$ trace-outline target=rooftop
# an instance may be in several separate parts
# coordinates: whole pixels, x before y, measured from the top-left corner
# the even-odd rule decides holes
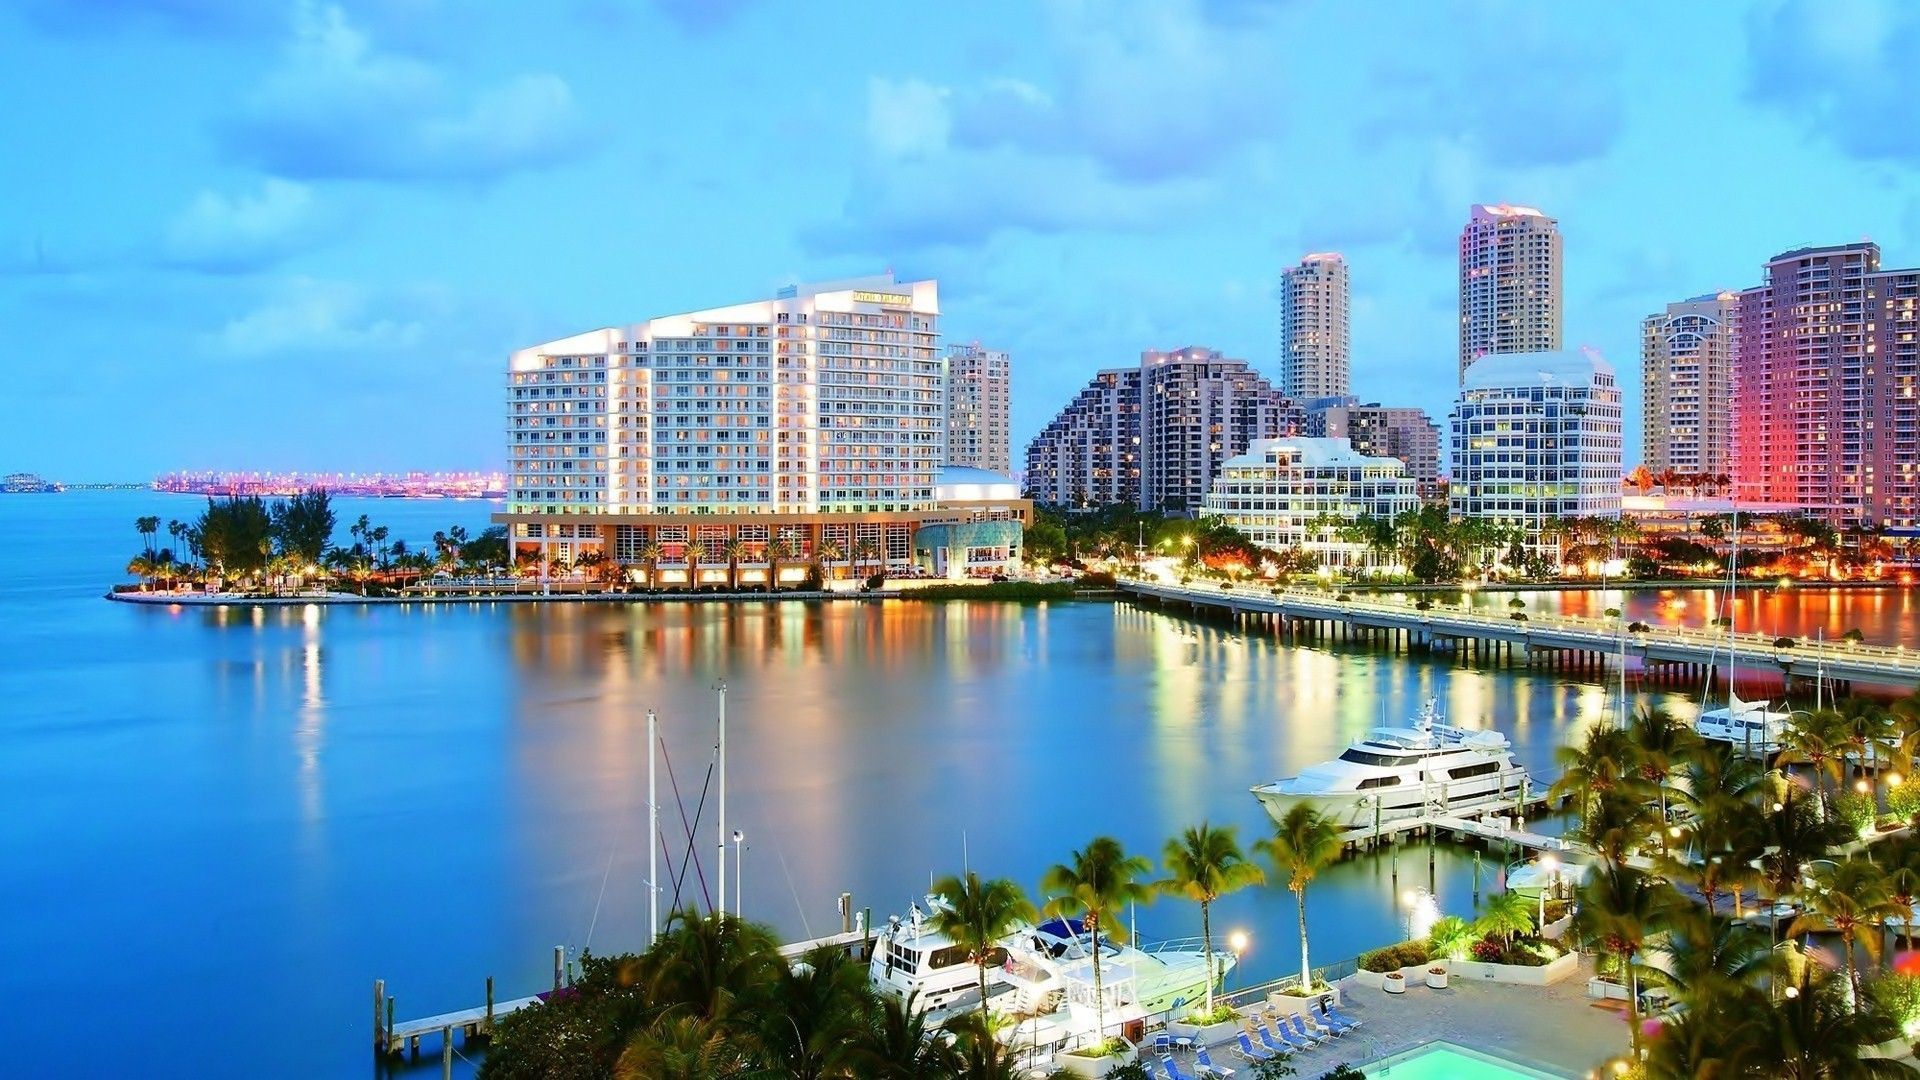
[[[1404,468],[1404,464],[1397,458],[1366,455],[1355,450],[1347,439],[1337,438],[1288,437],[1252,441],[1247,452],[1229,460],[1225,465],[1247,467],[1267,464],[1270,456],[1278,452],[1292,451],[1298,464],[1309,467],[1364,466],[1392,465]]]
[[[1488,354],[1471,363],[1464,374],[1462,390],[1512,387],[1554,382],[1588,384],[1597,374],[1614,375],[1615,369],[1596,354],[1570,350],[1544,352]]]
[[[1536,208],[1511,204],[1481,204],[1473,206],[1473,218],[1477,220],[1491,220],[1516,217],[1532,217],[1550,220],[1543,212]]]

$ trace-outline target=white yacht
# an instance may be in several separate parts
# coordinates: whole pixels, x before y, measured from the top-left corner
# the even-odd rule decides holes
[[[1772,709],[1766,701],[1749,702],[1741,700],[1730,689],[1728,704],[1723,707],[1702,712],[1695,721],[1695,732],[1704,740],[1731,743],[1744,749],[1748,755],[1769,758],[1782,748],[1782,737],[1791,715],[1788,711]]]
[[[922,903],[913,903],[906,918],[895,916],[875,936],[869,963],[869,977],[878,991],[902,1000],[913,1000],[918,1010],[936,1012],[978,1004],[979,970],[969,959],[968,950],[929,928],[930,913],[943,903],[938,897],[929,896]],[[1007,989],[1000,972],[1008,957],[1005,948],[995,948],[986,956],[989,998]]]
[[[1499,732],[1458,728],[1441,723],[1434,700],[1428,700],[1409,728],[1375,727],[1364,740],[1350,745],[1338,758],[1309,767],[1297,775],[1250,789],[1277,822],[1295,805],[1309,804],[1344,827],[1358,829],[1389,821],[1421,815],[1429,807],[1440,813],[1473,811],[1501,805],[1524,795],[1528,781],[1526,770],[1513,759],[1508,739]]]
[[[1208,978],[1205,952],[1198,937],[1135,947],[1105,935],[1088,935],[1081,920],[1052,919],[1006,939],[1007,955],[1001,974],[1014,990],[1002,1038],[1032,1054],[1092,1042],[1099,1022],[1095,1007],[1092,964],[1094,948],[1100,951],[1101,986],[1107,1034],[1116,1033],[1124,1024],[1156,1016],[1181,1016],[1190,1007],[1205,1000]],[[1217,947],[1212,956],[1217,977],[1223,980],[1237,962],[1232,951]]]

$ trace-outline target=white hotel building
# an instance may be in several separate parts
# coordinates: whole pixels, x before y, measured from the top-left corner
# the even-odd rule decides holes
[[[998,551],[973,552],[972,561],[1012,559],[1030,505],[1016,498],[945,504],[938,489],[946,441],[945,367],[938,348],[938,299],[935,281],[900,283],[888,275],[783,289],[773,298],[601,329],[517,351],[510,358],[508,382],[509,506],[494,520],[507,524],[517,551],[567,566],[591,550],[627,565],[653,560],[664,583],[714,583],[741,567],[740,581],[763,581],[779,561],[781,580],[798,580],[817,555],[830,566],[868,570],[914,562],[916,532],[929,525],[992,520],[1013,522]]]
[[[1259,546],[1277,550],[1300,548],[1317,556],[1322,566],[1348,571],[1388,569],[1366,545],[1342,539],[1327,522],[1331,519],[1350,520],[1364,516],[1390,519],[1419,508],[1418,482],[1398,458],[1370,456],[1357,452],[1345,438],[1296,438],[1256,440],[1246,453],[1229,459],[1222,467],[1203,502],[1201,516],[1218,519],[1248,535]]]

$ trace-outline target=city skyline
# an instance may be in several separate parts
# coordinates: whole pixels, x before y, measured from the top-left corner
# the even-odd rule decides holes
[[[958,13],[925,11],[911,27],[842,36],[790,24],[765,5],[574,5],[513,18],[430,3],[241,5],[211,2],[89,8],[29,2],[0,13],[0,44],[18,87],[61,85],[63,71],[96,71],[91,85],[18,115],[16,143],[37,166],[0,180],[0,325],[18,366],[0,415],[0,467],[80,481],[207,467],[372,469],[500,467],[491,373],[511,350],[651,311],[688,310],[770,294],[778,285],[882,271],[942,282],[944,344],[979,339],[1018,356],[1010,442],[1022,447],[1079,385],[1149,348],[1201,340],[1277,379],[1278,273],[1309,251],[1340,250],[1352,270],[1352,386],[1359,397],[1445,414],[1455,389],[1455,237],[1471,204],[1537,205],[1565,233],[1565,346],[1595,348],[1623,373],[1628,446],[1638,452],[1640,321],[1676,298],[1753,285],[1773,253],[1870,237],[1890,252],[1920,250],[1920,141],[1876,121],[1870,103],[1910,95],[1920,14],[1890,4],[1837,36],[1812,4],[1757,4],[1730,21],[1723,12],[1538,12],[1516,7],[1399,16],[1406,34],[1370,33],[1379,16],[1322,5],[1175,3],[1114,20],[1069,3],[1049,6],[1013,41]],[[635,90],[613,57],[644,49],[661,84],[691,78],[718,57],[795,39],[832,52],[798,95],[783,70],[751,71],[702,96]],[[1681,95],[1725,117],[1676,160],[1664,139]],[[1497,27],[1510,43],[1497,87],[1459,63]],[[1677,71],[1656,43],[1677,38],[1709,44]],[[1326,86],[1317,109],[1267,108],[1304,86]],[[183,73],[166,96],[140,90],[155,63]],[[725,259],[647,254],[706,251],[715,232],[728,236]],[[1725,177],[1763,171],[1778,183],[1728,186]],[[86,357],[86,377],[52,357]]]

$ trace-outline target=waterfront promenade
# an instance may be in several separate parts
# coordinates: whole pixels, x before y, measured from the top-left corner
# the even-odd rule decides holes
[[[1785,647],[1769,636],[1703,628],[1652,626],[1634,632],[1624,622],[1526,612],[1523,618],[1431,604],[1426,611],[1417,607],[1418,599],[1396,600],[1302,589],[1221,586],[1213,583],[1178,585],[1123,580],[1119,586],[1124,596],[1270,622],[1277,633],[1341,634],[1400,642],[1413,649],[1448,650],[1467,646],[1492,647],[1523,655],[1542,650],[1586,655],[1596,661],[1623,653],[1647,664],[1724,665],[1777,672],[1790,683],[1820,676],[1833,683],[1863,682],[1903,687],[1920,686],[1920,652],[1896,646],[1798,641]]]

